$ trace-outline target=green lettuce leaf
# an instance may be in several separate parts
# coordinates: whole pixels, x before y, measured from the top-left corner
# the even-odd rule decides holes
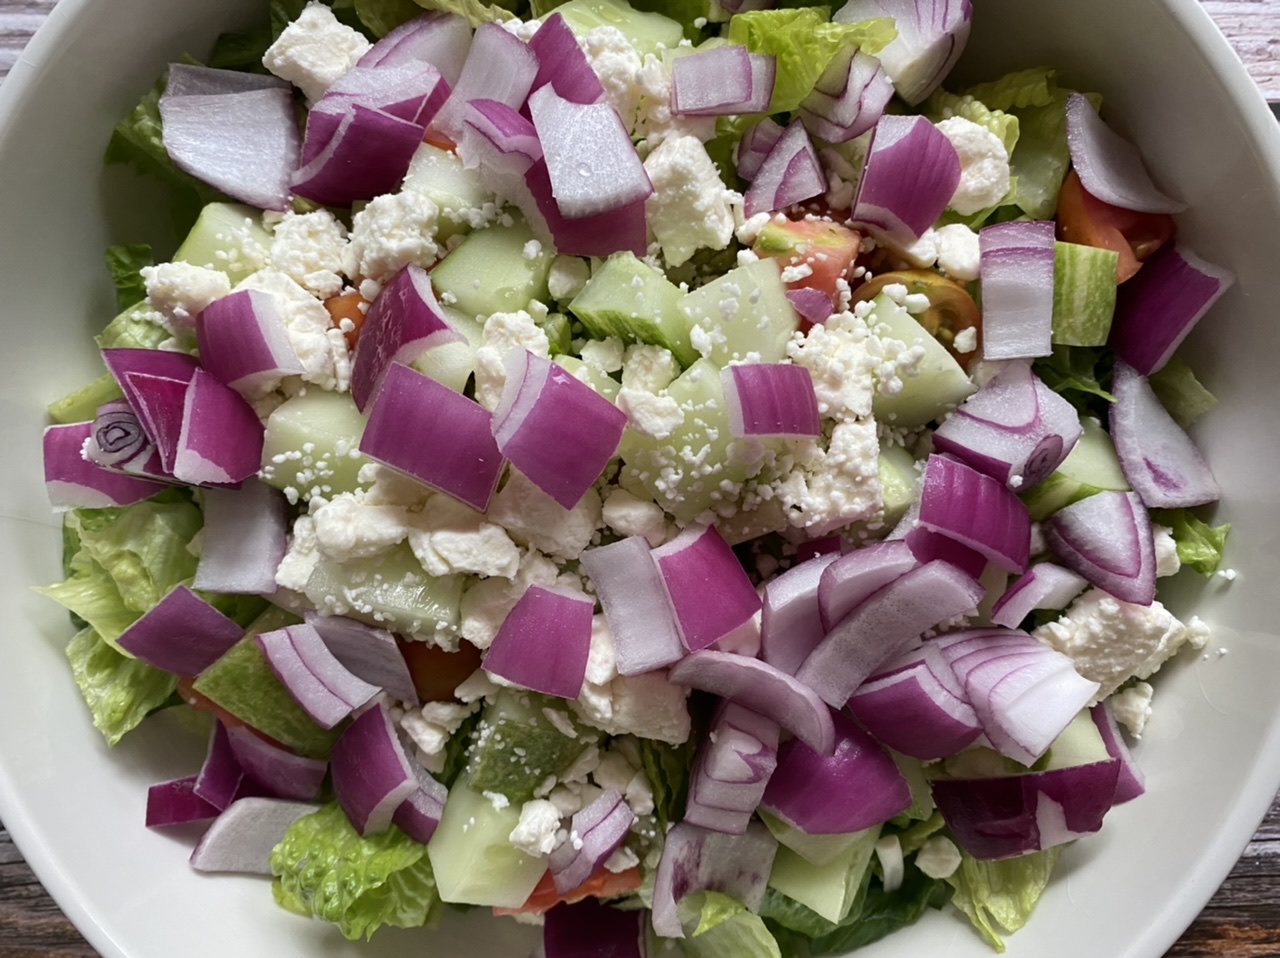
[[[842,48],[856,46],[871,54],[877,53],[896,38],[897,33],[891,18],[879,18],[851,24],[831,22],[829,7],[805,7],[796,9],[758,10],[735,15],[730,19],[728,37],[731,42],[744,45],[752,52],[773,54],[778,60],[773,96],[767,112],[774,113],[794,111],[813,88],[822,73]]]
[[[139,272],[143,267],[153,265],[155,261],[149,244],[138,244],[136,245],[116,245],[107,248],[105,255],[107,266],[116,288],[117,308],[122,311],[144,300],[146,296],[145,282]]]
[[[437,10],[457,14],[468,20],[474,28],[482,23],[511,19],[513,15],[511,11],[505,8],[505,4],[486,4],[479,0],[415,0],[420,7],[429,10]]]
[[[982,937],[997,953],[1004,953],[1005,947],[1000,933],[1014,933],[1025,924],[1048,881],[1061,850],[1059,846],[1016,858],[996,861],[980,861],[963,853],[961,865],[946,881],[954,890],[952,901],[969,919]]]
[[[659,833],[664,834],[668,824],[680,821],[683,817],[689,782],[693,736],[688,742],[675,746],[652,739],[637,739],[642,767],[652,789],[654,804],[654,814],[659,825]]]
[[[368,939],[380,927],[414,928],[435,925],[442,908],[425,846],[411,839],[394,826],[378,834],[361,838],[337,803],[331,803],[294,823],[272,853],[273,889],[277,902],[294,912],[335,923],[348,940]]]
[[[1192,370],[1176,353],[1162,368],[1149,377],[1149,382],[1160,401],[1177,423],[1185,429],[1194,424],[1200,417],[1214,408],[1217,403],[1216,397],[1200,383]]]
[[[1047,219],[1052,217],[1056,209],[1058,194],[1070,163],[1066,137],[1065,104],[1070,91],[1059,90],[1048,104],[1011,110],[1019,121],[1020,141],[1010,157],[1011,175],[1018,179],[1011,193],[1013,203],[1032,219]]]
[[[70,573],[64,581],[43,587],[38,587],[34,590],[64,607],[73,615],[73,621],[85,624],[93,629],[97,638],[114,648],[119,636],[140,617],[141,613],[126,606],[113,579],[100,564],[81,551],[73,556],[70,563]]]
[[[708,891],[689,896],[680,902],[679,911],[687,936],[681,943],[688,958],[781,958],[779,946],[760,917],[749,911],[738,901],[720,893]]]
[[[984,103],[992,110],[1008,111],[1015,108],[1022,109],[1049,105],[1056,99],[1057,91],[1054,69],[1041,67],[1012,72],[997,79],[970,87],[966,90],[966,94]]]
[[[939,88],[925,103],[923,112],[933,122],[952,117],[961,117],[986,128],[1000,140],[1008,153],[1012,154],[1019,138],[1019,122],[1016,116],[998,109],[991,108],[970,93],[957,96]]]
[[[422,14],[424,9],[413,0],[354,0],[354,9],[361,23],[375,38],[381,38],[398,26]]]
[[[1221,564],[1225,542],[1231,530],[1230,523],[1213,527],[1200,520],[1188,509],[1171,510],[1157,510],[1152,513],[1153,521],[1169,527],[1176,544],[1179,560],[1184,565],[1194,569],[1207,577],[1215,573]]]
[[[177,677],[123,655],[106,642],[90,627],[77,633],[65,650],[74,679],[91,713],[93,724],[103,735],[109,745],[114,746],[127,733],[136,727],[147,715],[166,704],[176,689]]]
[[[1107,419],[1110,404],[1115,398],[1102,384],[1109,382],[1111,360],[1101,348],[1054,345],[1052,355],[1035,360],[1033,370],[1042,381],[1069,401],[1081,413],[1103,420]]]

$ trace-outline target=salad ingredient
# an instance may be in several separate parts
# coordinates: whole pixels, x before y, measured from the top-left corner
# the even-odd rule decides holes
[[[359,714],[335,742],[330,758],[334,792],[338,802],[358,832],[365,837],[388,827],[397,808],[418,787],[417,780],[385,707],[380,704]]]
[[[573,815],[567,839],[554,850],[549,859],[549,868],[558,894],[564,895],[581,886],[623,842],[635,820],[635,815],[617,790],[611,787],[607,789],[596,799]]]
[[[238,725],[225,728],[225,738],[232,756],[248,783],[266,789],[275,797],[312,801],[319,796],[327,770],[327,762],[296,755],[266,741],[247,727]],[[243,789],[237,788],[237,795]]]
[[[1050,221],[1007,223],[984,227],[980,233],[980,274],[983,302],[983,338],[982,355],[985,360],[1025,358],[1047,355],[1051,352],[1054,276],[1054,227]]]
[[[898,35],[879,52],[881,61],[899,95],[910,105],[918,104],[937,88],[963,51],[968,38],[973,11],[969,0],[931,0],[921,3],[904,0],[852,0],[836,13],[836,20],[852,23],[876,16],[893,17]]]
[[[668,830],[654,884],[652,915],[653,930],[664,937],[686,938],[678,908],[681,902],[703,891],[719,891],[751,911],[758,911],[765,894],[768,876],[778,849],[777,842],[762,823],[752,822],[741,836],[710,830],[682,822]]]
[[[290,632],[290,627],[259,633],[255,639],[273,673],[284,688],[316,725],[325,730],[333,729],[351,714],[352,706],[331,689],[304,663]]]
[[[768,781],[776,766],[780,727],[778,723],[730,700],[719,705],[706,740],[695,757],[683,821],[718,831],[743,834],[761,800]]]
[[[761,601],[743,568],[715,526],[692,524],[667,543],[651,552],[673,613],[682,643],[690,652],[706,649],[718,642],[729,641],[741,630],[750,627],[753,617],[761,608]]]
[[[1136,212],[1106,203],[1090,194],[1083,186],[1077,173],[1072,169],[1063,180],[1057,201],[1056,217],[1059,239],[1093,248],[1114,251],[1117,255],[1115,277],[1116,283],[1124,283],[1133,277],[1145,261],[1172,238],[1175,232],[1175,224],[1171,215]]]
[[[1120,731],[1109,703],[1105,701],[1098,703],[1091,707],[1090,714],[1109,754],[1121,764],[1116,787],[1115,804],[1122,804],[1145,793],[1145,777],[1140,767],[1135,761]]]
[[[641,536],[634,535],[610,544],[584,551],[580,557],[581,564],[593,583],[609,628],[615,651],[617,672],[625,676],[635,675],[668,665],[683,657],[685,650],[674,614],[664,603],[665,592],[662,579],[648,542]]]
[[[219,809],[207,802],[194,791],[196,776],[187,777],[154,785],[148,789],[146,816],[146,828],[156,828],[209,820],[217,816]]]
[[[1133,492],[1103,491],[1059,509],[1042,526],[1050,550],[1065,566],[1120,599],[1140,605],[1151,605],[1155,592],[1155,562],[1149,517],[1138,496]]]
[[[1049,561],[1041,561],[1034,564],[1000,596],[992,607],[991,616],[992,624],[1013,629],[1036,609],[1062,610],[1067,608],[1073,599],[1088,587],[1088,582],[1078,574]]]
[[[196,334],[202,365],[219,380],[251,400],[260,398],[275,389],[284,376],[301,375],[305,370],[295,353],[272,297],[265,292],[245,289],[217,299],[197,315]]]
[[[433,65],[451,87],[456,85],[472,41],[472,32],[469,25],[463,18],[440,11],[430,11],[414,16],[386,32],[360,59],[357,65],[362,67],[395,66],[404,63]]]
[[[935,454],[927,459],[921,492],[918,524],[920,528],[951,538],[984,556],[988,561],[1009,572],[1025,572],[1029,559],[1030,521],[1024,506],[1004,484],[956,459]]]
[[[393,191],[405,175],[413,155],[422,139],[425,125],[353,102],[322,147],[292,174],[289,184],[294,194],[325,205],[345,206]],[[352,169],[360,171],[358,176],[351,176]]]
[[[446,787],[415,763],[413,769],[418,785],[397,808],[392,818],[393,824],[415,841],[425,844],[429,842],[439,825],[448,793]]]
[[[223,810],[234,801],[240,791],[244,778],[244,769],[233,751],[227,729],[231,726],[215,719],[205,759],[197,776],[194,786],[195,793],[219,810]],[[327,768],[327,763],[323,763],[322,768]]]
[[[873,227],[895,242],[910,245],[935,223],[953,197],[960,182],[961,166],[955,149],[948,138],[924,117],[916,116],[885,115],[876,123],[853,207],[852,220]]]
[[[192,852],[190,863],[195,870],[209,872],[227,872],[271,875],[270,860],[274,849],[294,822],[315,810],[314,804],[259,797],[244,797],[236,800],[214,820]]]
[[[764,589],[760,630],[761,652],[764,661],[792,675],[825,634],[826,626],[821,615],[821,581],[827,567],[841,556],[837,550],[801,562],[769,581]]]
[[[642,958],[646,954],[645,937],[641,912],[623,912],[604,905],[594,899],[587,899],[574,904],[562,904],[547,912],[543,935],[543,950],[548,958]]]
[[[751,185],[744,196],[743,213],[748,218],[777,209],[782,209],[820,195],[826,186],[817,154],[801,121],[797,119],[792,121],[769,149],[752,178]]]
[[[125,506],[144,501],[154,495],[161,487],[155,482],[102,468],[82,456],[81,451],[92,438],[94,430],[93,422],[46,426],[42,441],[46,491],[54,509],[61,512],[82,508],[101,508]]]
[[[892,84],[880,60],[860,49],[850,48],[836,55],[814,85],[814,89],[801,103],[797,112],[810,134],[831,143],[843,143],[858,137],[872,128],[882,115],[893,94]]]
[[[1106,342],[1114,316],[1117,286],[1115,281],[1119,257],[1113,250],[1059,241],[1054,244],[1054,258],[1052,342],[1063,345],[1103,346]]]
[[[201,535],[201,550],[192,585],[197,590],[217,593],[266,595],[276,591],[275,573],[287,550],[287,506],[283,495],[269,485],[256,480],[243,483],[237,490],[209,488],[202,493],[203,524]]]
[[[531,89],[536,90],[549,83],[557,95],[571,102],[588,105],[597,101],[605,94],[600,79],[592,68],[573,31],[559,13],[551,13],[542,23],[535,34],[526,41],[538,59],[538,70]]]
[[[207,602],[185,585],[180,584],[121,633],[116,643],[120,650],[162,670],[181,676],[196,676],[228,651],[241,637],[243,630],[240,625]]]
[[[592,635],[593,600],[579,591],[531,585],[504,620],[484,660],[485,672],[519,686],[566,699],[575,699],[580,694],[587,667]]]
[[[775,58],[766,55],[749,53],[743,46],[726,45],[709,49],[678,58],[672,65],[671,110],[673,115],[709,116],[760,113],[767,108],[773,90],[776,66]]]
[[[538,57],[527,45],[495,23],[482,23],[476,29],[461,72],[448,100],[441,109],[435,124],[438,129],[456,141],[460,136],[467,103],[474,100],[490,100],[515,108],[524,103],[539,72]]]
[[[373,627],[343,616],[308,613],[306,617],[307,624],[319,635],[328,649],[342,666],[371,685],[385,690],[398,701],[417,706],[419,696],[412,671],[412,659],[401,651],[394,636],[386,630]],[[424,649],[430,648],[419,644]]]
[[[331,692],[354,710],[360,709],[382,692],[382,688],[368,683],[351,672],[331,653],[319,631],[313,624],[305,623],[285,628],[289,638],[303,665]]]
[[[774,437],[819,436],[821,432],[820,418],[812,381],[808,371],[791,364],[752,364],[727,367],[722,372],[722,385],[726,399],[731,435],[740,438],[746,436]]]
[[[95,408],[90,436],[86,439],[82,458],[105,467],[119,466],[123,469],[132,460],[149,452],[151,448],[149,441],[130,405],[123,399],[113,399]]]

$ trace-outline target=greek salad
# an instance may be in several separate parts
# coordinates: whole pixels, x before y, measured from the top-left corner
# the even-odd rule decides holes
[[[190,858],[196,870],[266,875],[281,907],[336,924],[345,937],[436,925],[448,908],[539,924],[546,958],[682,950],[695,958],[844,954],[949,906],[996,950],[1027,920],[1065,845],[1099,830],[1109,809],[1145,791],[1130,748],[1152,714],[1153,674],[1180,650],[1206,647],[1206,623],[1175,617],[1157,598],[1163,576],[1218,574],[1228,526],[1211,524],[1220,488],[1186,430],[1215,404],[1177,348],[1233,279],[1179,240],[1180,201],[1151,179],[1135,146],[1108,125],[1104,95],[1065,87],[1050,65],[965,84],[950,73],[983,15],[966,0],[850,0],[838,9],[740,0],[272,0],[260,28],[220,37],[206,58],[176,61],[115,130],[106,157],[164,181],[184,241],[167,260],[140,244],[107,250],[121,311],[98,335],[104,375],[53,405],[43,444],[49,499],[63,516],[65,580],[43,589],[77,624],[66,654],[95,725],[112,745],[156,712],[174,709],[209,743],[202,765],[149,791],[145,827],[208,823]]]

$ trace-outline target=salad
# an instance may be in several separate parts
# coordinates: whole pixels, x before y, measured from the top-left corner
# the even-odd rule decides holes
[[[332,922],[349,938],[438,924],[446,907],[541,924],[545,955],[644,954],[670,941],[694,957],[842,954],[913,923],[929,908],[957,908],[995,950],[1027,920],[1065,844],[1100,830],[1109,808],[1143,795],[1142,771],[1127,749],[1152,714],[1152,675],[1182,648],[1204,648],[1208,626],[1173,616],[1156,597],[1161,576],[1217,573],[1228,528],[1208,522],[1219,487],[1185,430],[1214,404],[1177,348],[1232,280],[1177,239],[1178,202],[1152,182],[1135,147],[1106,125],[1103,97],[1065,88],[1046,66],[963,87],[948,79],[976,15],[967,2],[852,0],[841,8],[609,0],[488,6],[474,0],[274,0],[262,29],[220,37],[206,62],[176,62],[117,128],[106,154],[165,181],[185,240],[166,261],[142,244],[107,251],[121,311],[98,336],[105,374],[53,405],[43,447],[49,499],[64,516],[65,580],[43,589],[78,626],[66,653],[95,725],[112,745],[158,710],[179,709],[209,744],[203,765],[148,792],[146,827],[209,823],[190,860],[197,870],[266,875],[281,907]]]

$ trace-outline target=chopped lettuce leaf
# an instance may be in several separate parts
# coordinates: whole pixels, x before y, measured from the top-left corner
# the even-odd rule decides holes
[[[295,913],[314,916],[335,923],[348,940],[368,939],[381,926],[412,928],[435,925],[442,910],[425,845],[412,840],[394,826],[378,834],[361,838],[337,803],[330,803],[295,823],[272,853],[273,889],[277,902]]]
[[[1071,91],[1060,90],[1049,104],[1012,110],[1019,121],[1020,136],[1018,144],[1011,156],[1011,175],[1018,179],[1011,192],[1013,202],[1029,217],[1035,219],[1050,219],[1056,210],[1057,197],[1070,162],[1066,136],[1065,103]]]
[[[700,18],[706,20],[712,17],[712,4],[707,0],[631,0],[631,5],[634,9],[646,12],[661,14],[683,25],[685,37],[697,46],[703,34],[703,30],[694,25],[694,21]]]
[[[64,424],[90,421],[95,418],[97,408],[103,404],[121,398],[123,394],[117,382],[109,372],[104,374],[85,386],[55,401],[48,406],[49,414],[55,423]]]
[[[1162,368],[1149,377],[1149,382],[1160,401],[1177,423],[1185,429],[1194,424],[1200,417],[1214,408],[1217,403],[1216,397],[1200,383],[1192,370],[1176,353]]]
[[[911,824],[898,834],[899,841],[904,855],[908,855],[918,850],[932,836],[944,828],[945,823],[940,812],[935,809],[930,817]]]
[[[67,609],[74,618],[92,628],[98,638],[119,651],[116,643],[120,635],[139,618],[141,613],[126,606],[114,581],[104,568],[81,550],[71,559],[71,572],[65,580],[45,587],[38,587],[34,590]]]
[[[1226,539],[1231,529],[1230,523],[1212,527],[1199,519],[1188,509],[1171,510],[1157,510],[1152,513],[1153,521],[1169,527],[1176,544],[1179,560],[1184,565],[1194,569],[1207,577],[1216,573],[1221,563]]]
[[[1012,72],[997,79],[970,87],[965,92],[994,110],[1007,111],[1012,109],[1045,106],[1055,101],[1057,94],[1055,72],[1052,68],[1038,67]]]
[[[1114,397],[1102,384],[1109,380],[1111,357],[1104,356],[1102,348],[1054,345],[1052,355],[1034,360],[1033,370],[1043,382],[1070,402],[1082,414],[1105,420],[1108,416],[1109,403],[1114,402]]]
[[[85,628],[76,634],[66,649],[74,679],[91,713],[93,724],[103,735],[109,745],[113,746],[152,712],[166,704],[176,689],[177,677],[123,655],[105,641],[91,628]]]
[[[757,10],[735,15],[730,19],[728,37],[731,42],[745,45],[751,52],[774,54],[777,60],[775,85],[768,112],[774,113],[794,111],[813,88],[822,73],[840,50],[848,46],[856,46],[871,54],[877,53],[896,38],[897,32],[891,18],[879,18],[851,24],[831,22],[829,7],[805,7],[797,9]]]
[[[361,23],[374,37],[381,38],[400,25],[422,14],[423,8],[413,0],[354,0],[354,9]]]
[[[265,52],[275,39],[268,24],[265,20],[260,24],[243,32],[230,32],[221,34],[216,41],[208,59],[208,66],[219,69],[229,69],[244,72],[266,73],[262,60]]]
[[[981,936],[997,953],[1003,953],[1006,948],[999,932],[1014,933],[1025,924],[1048,881],[1061,850],[1059,846],[1016,858],[994,861],[981,861],[963,853],[960,868],[945,881],[954,889],[952,901],[970,920]]]
[[[708,891],[689,896],[679,903],[679,912],[688,936],[681,943],[688,958],[781,958],[779,946],[760,917],[750,912],[735,899],[717,892]]]
[[[506,4],[486,4],[478,0],[416,0],[419,6],[428,10],[437,10],[457,14],[468,20],[474,28],[485,22],[500,21],[513,18],[511,11],[504,8]]]
[[[679,747],[651,739],[637,739],[643,771],[649,781],[653,794],[655,816],[659,825],[660,834],[665,833],[668,824],[680,821],[683,817],[689,782],[693,736]]]
[[[269,603],[264,597],[257,595],[223,594],[196,590],[196,594],[220,612],[246,629],[267,609]],[[189,581],[186,585],[191,586]]]
[[[108,247],[105,254],[108,269],[116,288],[117,308],[122,311],[146,299],[146,286],[140,272],[143,267],[153,265],[155,261],[149,244],[123,244]]]

